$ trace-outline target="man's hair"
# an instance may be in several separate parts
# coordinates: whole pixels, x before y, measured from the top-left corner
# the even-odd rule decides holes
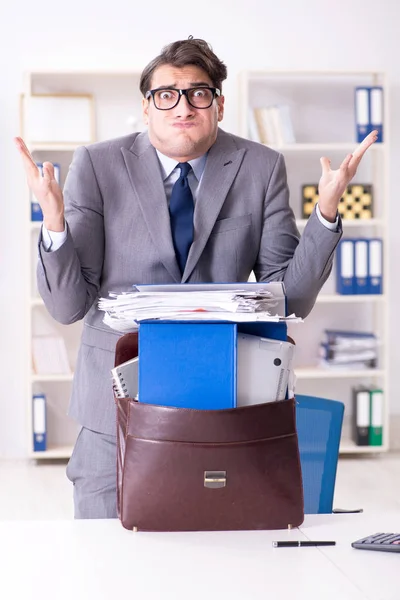
[[[227,77],[227,68],[223,62],[216,56],[211,47],[207,42],[201,39],[195,39],[191,36],[186,40],[182,40],[171,43],[163,48],[159,56],[152,60],[144,69],[141,75],[140,84],[140,90],[144,96],[150,88],[153,74],[156,69],[163,65],[171,65],[175,67],[180,68],[191,65],[198,66],[206,72],[215,87],[222,90],[222,83]]]

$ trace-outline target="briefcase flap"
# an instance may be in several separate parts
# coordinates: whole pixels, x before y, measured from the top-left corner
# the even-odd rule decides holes
[[[279,402],[269,403],[219,410],[198,410],[146,404],[135,402],[131,405],[132,414],[128,426],[128,436],[158,441],[167,441],[218,444],[223,443],[249,442],[284,436],[294,435],[296,430],[294,400],[285,400]]]

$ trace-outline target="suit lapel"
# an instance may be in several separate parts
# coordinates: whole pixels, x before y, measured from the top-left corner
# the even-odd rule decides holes
[[[142,133],[137,136],[134,143],[130,149],[121,149],[134,193],[141,210],[154,245],[158,250],[161,260],[173,279],[177,282],[181,282],[181,273],[177,262],[172,239],[169,214],[160,165],[155,150],[151,144],[146,133]]]
[[[217,140],[210,149],[199,189],[194,212],[194,240],[190,249],[185,269],[182,278],[182,282],[187,281],[198,261],[203,251],[232,184],[240,167],[245,151],[244,149],[237,149],[230,136],[219,129]]]

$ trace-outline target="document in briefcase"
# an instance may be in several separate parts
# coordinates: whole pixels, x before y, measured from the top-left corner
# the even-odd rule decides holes
[[[117,501],[119,518],[125,528],[147,531],[180,531],[281,529],[302,524],[304,516],[302,479],[295,419],[294,399],[229,409],[213,410],[199,410],[140,403],[130,398],[117,398]],[[116,360],[127,341],[123,336],[117,345]]]

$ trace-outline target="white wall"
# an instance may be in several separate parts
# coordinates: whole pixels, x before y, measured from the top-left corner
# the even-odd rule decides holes
[[[26,450],[26,419],[23,393],[25,384],[18,375],[18,360],[25,342],[24,319],[27,274],[20,248],[23,243],[23,208],[25,200],[25,183],[20,161],[12,141],[19,128],[18,95],[22,90],[24,70],[49,67],[140,69],[159,52],[164,44],[190,36],[205,38],[228,66],[229,75],[224,90],[226,101],[225,129],[236,132],[236,97],[237,73],[243,69],[384,69],[389,75],[392,112],[389,121],[392,144],[391,175],[391,219],[390,246],[392,261],[390,268],[392,329],[391,362],[392,412],[400,413],[400,396],[395,391],[395,378],[398,361],[397,339],[400,333],[400,317],[397,309],[400,287],[396,257],[400,255],[400,244],[395,225],[400,219],[397,179],[400,157],[400,90],[400,70],[398,36],[400,17],[400,3],[390,0],[366,2],[362,0],[338,0],[329,3],[318,0],[245,0],[204,0],[197,2],[154,0],[148,2],[85,0],[71,0],[63,4],[47,0],[36,3],[25,0],[9,0],[8,5],[4,2],[0,12],[0,215],[0,294],[1,300],[0,385],[0,456],[23,456]],[[315,164],[318,177],[320,164]]]

